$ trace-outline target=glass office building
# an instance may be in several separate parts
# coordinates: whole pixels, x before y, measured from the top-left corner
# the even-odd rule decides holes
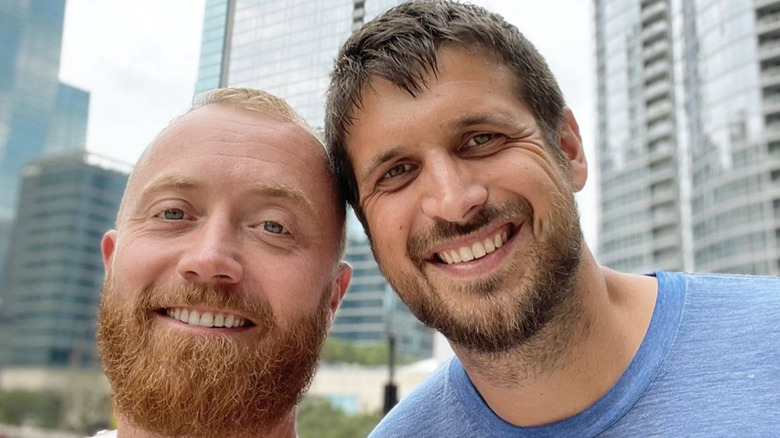
[[[646,272],[656,268],[780,275],[780,103],[780,1],[674,0],[595,0],[598,95],[598,144],[600,173],[600,260],[608,265],[625,271]]]
[[[0,227],[4,227],[12,221],[15,213],[21,171],[26,164],[46,152],[63,150],[84,149],[85,144],[89,96],[87,92],[59,82],[58,78],[65,6],[65,0],[5,0],[0,3]],[[2,237],[9,233],[0,232],[0,267],[2,267],[8,241]]]
[[[371,346],[387,342],[389,333],[395,336],[397,353],[401,358],[414,359],[430,357],[433,351],[433,331],[425,326],[414,317],[405,305],[394,293],[384,278],[374,258],[367,240],[364,236],[349,236],[348,241],[346,259],[353,269],[353,278],[337,313],[330,335],[337,339],[354,343],[358,345]]]
[[[286,99],[313,127],[323,127],[325,95],[334,59],[340,47],[354,29],[400,1],[396,0],[293,0],[281,2],[270,0],[207,0],[205,14],[196,94],[218,87],[245,87],[260,88]],[[346,256],[355,269],[351,285],[336,317],[331,333],[336,338],[366,345],[386,342],[389,330],[396,335],[398,353],[408,358],[421,358],[432,356],[433,332],[416,321],[407,308],[398,300],[382,276],[372,254],[368,243],[354,218],[350,222],[351,233]]]
[[[397,0],[292,0],[283,2],[270,0],[207,0],[206,5],[199,71],[195,94],[221,86],[260,88],[284,98],[315,127],[322,127],[324,118],[324,101],[334,57],[353,29],[385,10],[401,2]]]
[[[19,207],[11,240],[11,253],[6,270],[4,302],[0,309],[0,358],[4,367],[69,367],[89,368],[98,365],[94,342],[97,313],[104,275],[100,244],[103,233],[113,226],[126,181],[130,166],[84,151],[71,151],[51,155],[34,161],[24,168]]]

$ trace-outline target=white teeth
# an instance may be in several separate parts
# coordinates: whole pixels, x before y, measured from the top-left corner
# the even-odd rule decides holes
[[[186,324],[203,327],[223,327],[227,328],[242,327],[246,325],[246,320],[231,314],[205,312],[202,314],[195,310],[183,308],[168,308],[164,311],[167,315]]]
[[[476,259],[483,257],[486,255],[486,250],[482,243],[480,242],[475,242],[472,246],[472,251]]]
[[[188,324],[193,325],[198,325],[200,320],[200,316],[198,312],[194,310],[190,312],[188,320]]]
[[[508,231],[502,231],[491,238],[487,238],[481,242],[476,242],[469,246],[464,246],[456,250],[445,250],[438,253],[440,258],[447,264],[451,264],[463,262],[467,262],[472,260],[479,259],[501,247],[508,239]]]
[[[205,312],[201,317],[199,323],[197,323],[201,326],[206,327],[212,327],[213,325],[213,317],[211,313],[209,312]]]
[[[487,254],[488,253],[493,252],[496,248],[492,239],[485,239],[484,244],[484,246]]]
[[[459,251],[462,261],[466,262],[474,259],[474,255],[472,252],[471,248],[467,247],[461,247]]]

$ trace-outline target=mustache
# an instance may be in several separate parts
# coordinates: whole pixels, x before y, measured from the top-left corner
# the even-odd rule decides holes
[[[409,255],[413,262],[421,268],[424,262],[425,256],[431,247],[443,241],[469,234],[493,222],[514,220],[518,218],[525,219],[533,219],[533,208],[525,198],[518,197],[509,200],[500,205],[486,205],[465,223],[452,222],[440,220],[436,220],[429,228],[420,232],[409,236],[407,243],[409,250]]]
[[[256,325],[264,326],[268,329],[275,328],[275,320],[272,308],[266,301],[250,298],[252,296],[244,287],[204,285],[186,283],[173,286],[150,285],[142,290],[139,298],[138,315],[140,320],[150,318],[149,311],[158,311],[165,308],[185,306],[190,307],[208,307],[242,315]]]

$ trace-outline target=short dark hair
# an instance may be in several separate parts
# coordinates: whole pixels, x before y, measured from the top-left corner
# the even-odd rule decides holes
[[[353,167],[347,153],[345,141],[356,110],[361,107],[362,94],[372,77],[384,78],[415,97],[423,92],[429,80],[437,75],[437,51],[443,46],[458,46],[483,50],[509,66],[517,79],[518,98],[529,106],[546,139],[560,159],[564,158],[560,150],[558,128],[564,117],[565,102],[558,84],[544,59],[530,42],[515,27],[499,15],[474,5],[457,3],[452,1],[413,1],[392,8],[361,28],[348,39],[338,54],[327,95],[325,129],[326,142],[340,182],[340,188],[361,222],[368,231],[364,214],[359,205],[359,195]]]

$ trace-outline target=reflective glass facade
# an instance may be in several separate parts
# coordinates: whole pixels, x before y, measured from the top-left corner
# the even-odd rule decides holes
[[[595,0],[595,10],[598,70],[599,160],[601,175],[601,211],[599,256],[607,266],[641,273],[655,268],[780,275],[780,194],[780,72],[780,1],[678,0]]]
[[[97,313],[104,275],[100,246],[101,238],[105,230],[112,228],[130,167],[81,151],[71,151],[35,160],[24,169],[19,207],[11,240],[11,252],[6,271],[4,300],[0,312],[0,364],[5,367],[97,367],[94,341]]]
[[[5,0],[0,3],[0,223],[10,223],[13,219],[16,206],[21,171],[28,162],[46,152],[73,149],[84,149],[85,143],[89,97],[89,93],[58,82],[58,78],[65,0]],[[6,233],[0,233],[0,272],[4,263],[8,242]]]
[[[355,23],[360,24],[401,1],[395,0],[292,0],[283,2],[270,0],[207,0],[199,75],[196,94],[221,85],[225,86],[261,88],[284,98],[315,127],[322,127],[324,118],[324,100],[334,56],[351,32]],[[222,83],[218,79],[221,75],[226,79]]]
[[[433,350],[433,331],[418,321],[392,290],[385,280],[373,256],[368,242],[364,236],[357,237],[349,236],[346,259],[353,268],[353,279],[337,313],[330,335],[334,338],[368,346],[387,342],[389,331],[395,335],[398,356],[408,358],[422,358],[431,357]]]
[[[65,0],[7,0],[0,3],[0,216],[12,216],[15,207],[18,179],[22,168],[32,159],[49,150],[74,148],[83,150],[86,131],[88,104],[88,93],[60,83],[58,78]]]

